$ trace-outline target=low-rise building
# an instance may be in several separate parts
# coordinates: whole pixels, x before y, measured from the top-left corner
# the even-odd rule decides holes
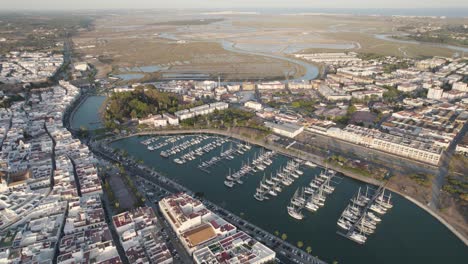
[[[400,91],[405,92],[411,92],[415,91],[421,87],[419,84],[415,83],[403,83],[399,85],[398,85],[397,89]]]
[[[239,232],[199,249],[193,253],[193,257],[196,264],[204,264],[208,263],[212,264],[233,263],[239,263],[260,264],[272,262],[274,261],[276,256],[275,252],[261,243],[255,240],[245,233],[243,232]]]
[[[455,82],[454,84],[453,82],[452,89],[455,90],[456,90],[464,92],[468,92],[468,84],[463,82]]]
[[[291,138],[293,138],[303,132],[304,128],[305,127],[289,123],[281,123],[265,122],[265,126],[271,129],[274,133]]]
[[[206,115],[212,113],[216,110],[220,111],[223,110],[228,109],[229,105],[228,103],[222,102],[215,102],[217,103],[207,104],[188,109],[186,109],[175,112],[175,116],[176,116],[180,119],[178,120],[183,120],[195,117],[195,116]]]
[[[163,117],[167,118],[166,119],[168,124],[171,125],[175,126],[179,125],[179,119],[175,116],[171,114],[165,113],[164,112]]]
[[[189,254],[192,254],[194,251],[218,240],[236,233],[236,227],[226,221],[208,209],[199,201],[184,193],[179,193],[167,197],[159,201],[159,205],[161,212],[172,228]]]
[[[436,146],[430,141],[423,141],[423,139],[414,137],[410,138],[409,136],[404,137],[381,132],[374,129],[370,129],[353,125],[348,125],[345,129],[340,129],[336,127],[330,128],[327,132],[328,135],[334,137],[357,144],[387,152],[401,156],[436,165],[439,163],[443,151],[441,147]]]
[[[242,82],[242,90],[245,91],[251,91],[255,90],[256,86],[255,83],[248,82],[244,82],[243,84]]]
[[[429,88],[428,91],[427,98],[432,99],[440,100],[442,97],[444,92],[443,89],[436,87],[432,88]]]
[[[153,263],[166,264],[173,263],[173,258],[156,224],[157,220],[156,216],[152,208],[148,207],[141,207],[129,212],[126,212],[113,216],[113,223],[120,238],[120,241],[127,257],[130,263]]]
[[[278,81],[273,81],[271,82],[267,82],[261,83],[257,85],[258,90],[278,90],[285,89],[285,84]]]
[[[288,83],[288,88],[292,90],[313,89],[311,88],[313,88],[311,83],[307,81],[303,81],[299,82],[292,82]]]
[[[262,110],[263,108],[262,104],[254,101],[247,101],[244,105],[245,107],[258,111]]]

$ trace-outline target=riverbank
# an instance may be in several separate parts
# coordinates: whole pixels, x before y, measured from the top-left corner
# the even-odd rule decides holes
[[[69,122],[65,122],[70,126],[67,127],[72,128],[71,125],[71,124],[77,111],[80,109],[84,102],[88,99],[90,95],[87,93],[86,93],[78,99],[78,104],[75,106],[73,106],[72,110],[68,116],[67,115],[68,121]]]
[[[102,128],[103,126],[100,115],[96,115],[99,111],[105,99],[105,96],[100,96],[92,94],[86,94],[83,99],[80,100],[78,107],[75,107],[70,115],[69,128],[74,131],[78,131],[82,128],[89,130],[94,130]]]
[[[247,142],[251,144],[273,150],[281,154],[289,157],[300,158],[309,161],[323,167],[328,166],[328,167],[341,173],[348,177],[352,178],[365,183],[376,185],[379,185],[383,182],[372,178],[365,177],[353,172],[348,171],[336,166],[329,164],[325,164],[325,158],[312,154],[296,150],[289,150],[266,140],[262,141],[256,140],[231,131],[208,129],[200,129],[198,130],[166,130],[142,132],[115,138],[107,141],[108,144],[122,139],[137,136],[160,135],[193,134],[213,134],[228,137]],[[407,194],[403,194],[397,189],[390,187],[389,190],[399,194],[434,217],[454,234],[468,247],[468,239],[459,231],[441,216],[422,203],[411,197]]]

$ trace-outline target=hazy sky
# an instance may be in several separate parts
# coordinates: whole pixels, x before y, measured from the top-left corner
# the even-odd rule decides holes
[[[468,1],[464,0],[425,0],[423,1],[409,0],[308,0],[213,0],[0,0],[0,10],[11,9],[94,9],[141,8],[220,8],[265,7],[273,8],[277,7],[288,8],[299,8],[303,7],[314,8],[424,8],[457,7],[468,7]]]

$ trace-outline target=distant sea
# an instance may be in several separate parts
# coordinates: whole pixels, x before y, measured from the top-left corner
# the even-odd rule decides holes
[[[385,8],[377,9],[373,8],[371,9],[337,8],[238,8],[234,9],[218,9],[212,11],[223,11],[227,10],[237,12],[256,12],[262,14],[301,14],[314,13],[337,14],[369,15],[394,16],[392,15],[409,16],[430,16],[461,17],[468,17],[468,8],[415,8],[407,9]]]

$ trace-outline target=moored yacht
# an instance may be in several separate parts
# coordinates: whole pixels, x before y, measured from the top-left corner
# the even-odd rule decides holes
[[[288,212],[289,215],[294,218],[298,220],[302,220],[304,217],[304,216],[300,211],[300,210],[293,205],[289,205],[287,208]]]

